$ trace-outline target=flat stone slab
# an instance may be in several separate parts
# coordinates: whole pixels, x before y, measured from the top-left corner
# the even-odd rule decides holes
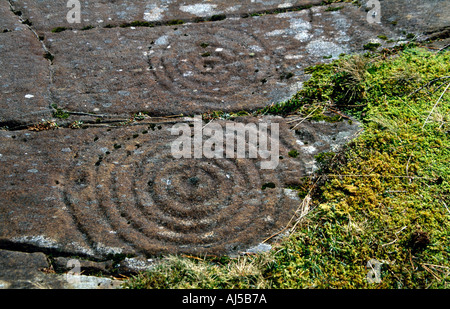
[[[177,22],[182,21],[187,22],[191,21],[206,20],[222,15],[226,17],[235,17],[246,16],[253,13],[311,6],[321,4],[323,0],[297,0],[293,1],[275,0],[264,1],[258,0],[241,1],[233,0],[200,1],[158,0],[147,1],[137,0],[102,1],[80,1],[80,23],[69,23],[66,16],[74,6],[67,7],[67,1],[56,1],[47,0],[41,1],[31,0],[11,0],[15,10],[20,11],[24,17],[30,20],[38,31],[48,32],[58,27],[67,27],[75,29],[81,29],[85,27],[102,27],[108,25],[119,25],[136,21],[159,23]]]
[[[24,123],[35,122],[40,121],[44,118],[49,118],[51,114],[49,107],[49,91],[50,81],[49,62],[43,57],[44,53],[41,44],[35,35],[23,24],[18,21],[17,17],[11,11],[7,1],[0,1],[0,81],[0,127],[14,127]]]
[[[0,250],[0,289],[110,289],[119,288],[121,283],[120,281],[107,278],[103,278],[91,276],[86,276],[78,274],[64,274],[58,275],[49,271],[51,266],[46,255],[40,252],[32,253],[16,252],[14,251]]]
[[[42,47],[30,31],[13,31],[0,34],[0,52],[2,56],[0,59],[0,77],[2,80],[0,87],[0,127],[15,127],[25,123],[38,122],[51,117],[51,113],[49,97],[49,73],[48,62],[43,56]]]
[[[296,192],[290,189],[302,183],[301,178],[312,174],[316,169],[314,155],[321,152],[335,150],[350,139],[360,129],[357,123],[350,124],[346,121],[335,123],[317,123],[303,122],[292,131],[284,118],[278,117],[246,118],[233,122],[223,120],[200,124],[200,127],[221,125],[224,129],[227,123],[255,124],[279,124],[279,153],[274,153],[270,160],[277,163],[273,169],[264,169],[262,164],[268,160],[246,156],[238,159],[237,154],[215,158],[175,158],[171,146],[180,136],[170,135],[174,124],[142,125],[114,128],[64,129],[36,132],[0,132],[0,200],[0,247],[64,255],[75,255],[98,259],[121,254],[144,256],[172,253],[207,254],[236,254],[259,243],[283,228],[294,215],[301,201]],[[297,150],[299,155],[288,155],[291,150]],[[199,122],[194,122],[193,130],[197,130]]]
[[[115,116],[128,116],[139,111],[154,115],[190,115],[219,110],[227,112],[259,109],[271,104],[288,100],[296,93],[307,78],[303,70],[307,67],[324,61],[324,57],[336,59],[340,54],[361,51],[366,43],[377,38],[378,33],[394,35],[380,25],[367,23],[366,14],[354,6],[348,5],[339,11],[328,12],[325,7],[315,7],[307,10],[256,17],[229,19],[223,21],[172,26],[100,29],[93,29],[86,31],[69,31],[47,34],[44,41],[54,57],[52,68],[54,72],[52,90],[53,96],[59,107],[67,110]]]
[[[381,3],[381,23],[369,23],[367,19],[368,9],[364,4],[360,7],[345,2],[328,6],[320,6],[314,1],[290,2],[293,8],[312,5],[311,9],[281,13],[275,11],[289,9],[289,4],[279,1],[249,2],[240,6],[233,2],[195,3],[163,2],[150,5],[140,2],[95,3],[101,9],[84,12],[104,12],[106,6],[112,12],[133,12],[167,5],[167,20],[178,17],[174,11],[189,14],[209,11],[201,8],[216,6],[210,13],[235,10],[235,14],[222,21],[186,23],[182,25],[149,27],[118,27],[108,28],[98,25],[93,29],[51,33],[49,27],[39,31],[39,24],[45,24],[45,20],[60,20],[50,13],[61,14],[62,8],[53,7],[60,5],[44,1],[12,1],[12,9],[7,1],[0,2],[0,46],[2,53],[0,73],[2,80],[0,92],[0,127],[16,128],[52,118],[52,104],[72,112],[91,113],[109,117],[127,117],[139,112],[146,112],[151,115],[189,115],[217,110],[228,112],[258,109],[290,98],[308,77],[303,71],[305,67],[336,58],[342,53],[361,52],[365,43],[374,42],[387,46],[395,45],[377,37],[382,34],[390,39],[406,39],[406,32],[440,31],[449,25],[449,15],[441,13],[448,10],[448,3],[443,1],[408,4],[404,1]],[[263,8],[272,14],[248,17],[245,12],[257,12]],[[133,22],[132,15],[120,14],[123,22]],[[33,30],[29,29],[30,20]]]
[[[125,118],[138,112],[145,112],[151,115],[189,115],[219,110],[227,112],[236,112],[242,110],[254,110],[288,99],[299,90],[308,76],[303,73],[305,67],[336,58],[342,53],[361,52],[367,42],[376,42],[386,46],[395,45],[377,37],[381,34],[391,39],[406,39],[406,35],[395,31],[407,29],[391,24],[394,19],[408,20],[409,10],[401,13],[398,7],[391,3],[383,3],[381,7],[383,16],[380,24],[368,22],[366,9],[347,3],[341,3],[330,6],[315,6],[303,10],[243,18],[231,17],[221,21],[155,27],[97,28],[85,30],[68,30],[58,33],[44,32],[39,43],[38,36],[18,21],[30,17],[20,10],[21,16],[14,15],[6,1],[2,2],[1,11],[6,16],[1,27],[9,32],[1,33],[0,39],[3,43],[5,64],[0,71],[3,78],[0,122],[1,126],[13,127],[51,118],[51,104],[72,112],[90,113],[108,117]],[[428,29],[424,18],[429,16],[422,12],[416,14],[416,20],[422,20],[418,29]],[[31,2],[26,5],[28,9],[45,2]],[[441,18],[438,23],[446,24],[446,16]],[[436,6],[420,6],[432,11]]]
[[[200,1],[161,0],[153,1],[126,0],[112,1],[80,1],[80,23],[69,23],[66,16],[74,6],[67,6],[68,1],[53,1],[49,0],[39,1],[11,0],[14,10],[21,13],[24,18],[32,22],[34,28],[41,32],[48,32],[58,27],[66,27],[74,29],[81,29],[87,27],[103,27],[107,25],[119,25],[136,21],[149,22],[160,24],[183,21],[188,22],[202,20],[207,20],[214,16],[237,17],[243,17],[254,14],[266,12],[270,13],[296,9],[305,7],[322,5],[323,0],[302,0],[292,1],[274,0],[264,1],[260,0],[242,1],[217,0],[213,1],[204,0]],[[440,28],[444,25],[449,26],[449,16],[450,4],[445,0],[423,1],[400,0],[396,1],[381,1],[380,6],[381,23],[385,25],[393,24],[399,29],[415,32],[426,31]],[[362,11],[368,11],[367,7],[369,0],[359,1]],[[341,6],[346,4],[336,4]],[[369,5],[371,9],[374,5]],[[3,1],[8,5],[7,1]]]

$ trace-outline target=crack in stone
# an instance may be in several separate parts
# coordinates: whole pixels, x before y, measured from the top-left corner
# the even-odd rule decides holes
[[[26,21],[29,19],[25,19],[21,17],[23,16],[17,14],[17,11],[11,1],[12,0],[8,0],[9,5],[12,13],[17,16],[18,20],[23,24],[31,31],[32,31],[35,36],[41,44],[43,49],[45,52],[46,53],[50,53],[49,49],[48,49],[43,41],[37,33],[32,27],[29,22]],[[50,61],[51,64],[52,60],[49,59],[46,59]]]
[[[53,82],[54,71],[52,66],[53,64],[53,56],[47,47],[44,42],[38,34],[33,28],[28,19],[24,19],[21,14],[19,15],[11,0],[8,0],[9,6],[12,13],[17,17],[19,21],[23,24],[33,33],[36,38],[40,43],[44,52],[43,56],[49,63],[48,67],[49,73],[49,83],[47,87],[47,91],[49,95],[50,104],[49,106],[49,110],[53,109],[53,105],[55,104],[55,100],[52,93],[51,88],[53,87],[54,81]],[[43,111],[40,113],[44,113],[47,111]]]

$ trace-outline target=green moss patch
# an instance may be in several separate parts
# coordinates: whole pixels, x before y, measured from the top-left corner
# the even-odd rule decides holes
[[[70,30],[66,27],[57,27],[51,30],[52,33],[57,33],[62,32],[68,30]]]
[[[323,182],[314,195],[316,207],[288,241],[280,246],[267,274],[276,288],[312,287],[331,288],[448,288],[450,284],[450,207],[450,148],[449,131],[450,94],[443,91],[450,81],[446,79],[421,89],[431,81],[449,74],[450,53],[435,54],[418,48],[411,48],[385,60],[379,56],[370,59],[364,67],[362,78],[358,81],[359,101],[365,105],[364,113],[356,113],[365,124],[365,132],[346,149],[339,159],[341,163],[322,175]],[[372,258],[380,262],[381,283],[369,283],[367,264]],[[329,71],[322,81],[332,81],[334,73],[339,75],[339,71]],[[334,157],[323,153],[318,160],[327,162]],[[336,62],[337,67],[357,56]],[[327,94],[332,96],[336,89],[331,89]]]

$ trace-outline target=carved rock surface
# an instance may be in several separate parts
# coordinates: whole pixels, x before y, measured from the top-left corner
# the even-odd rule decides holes
[[[314,156],[321,152],[334,150],[349,140],[360,128],[356,122],[351,125],[346,121],[335,123],[302,123],[293,132],[282,117],[264,117],[260,118],[242,118],[241,122],[221,121],[198,124],[223,128],[223,150],[214,158],[175,158],[171,147],[180,136],[172,135],[173,124],[163,124],[155,127],[144,125],[113,129],[93,128],[82,130],[61,129],[42,132],[1,132],[1,199],[2,223],[0,229],[0,243],[24,249],[31,248],[48,252],[70,254],[100,259],[112,254],[155,255],[164,253],[215,254],[236,254],[281,230],[293,216],[301,200],[290,187],[301,184],[301,178],[312,174],[316,170]],[[257,137],[260,144],[266,141],[250,130],[264,123],[268,126],[267,143],[269,149],[277,143],[280,150],[263,158],[261,154],[254,158],[248,153],[238,158],[238,145],[231,154],[225,152],[227,136],[231,135],[233,144],[235,132],[226,129],[228,124],[250,125],[247,134]],[[273,141],[272,124],[276,124],[279,129],[279,139]],[[271,169],[264,169],[262,163],[270,160],[275,163]],[[202,145],[205,154],[210,136],[205,135]],[[245,147],[251,144],[249,136]],[[191,132],[195,134],[196,122]]]
[[[294,216],[302,200],[294,189],[317,170],[315,156],[321,152],[337,151],[360,131],[360,124],[345,120],[335,123],[303,121],[300,125],[288,119],[274,116],[248,117],[199,123],[190,116],[216,111],[229,112],[252,111],[289,99],[309,77],[304,71],[307,66],[331,61],[343,53],[363,52],[367,42],[389,47],[412,36],[448,38],[449,16],[448,1],[380,1],[381,23],[369,23],[370,7],[345,3],[323,4],[320,0],[271,1],[81,1],[81,23],[69,23],[66,17],[71,8],[66,1],[1,0],[0,8],[0,288],[70,287],[115,286],[116,282],[90,281],[83,285],[72,285],[55,274],[44,274],[40,268],[63,267],[67,259],[74,256],[88,260],[82,264],[85,268],[110,267],[105,261],[120,261],[123,269],[151,267],[150,256],[169,253],[204,254],[232,254],[266,248],[261,242],[283,229]],[[252,135],[265,125],[270,127],[267,142],[279,144],[279,153],[262,152],[256,157],[239,157],[236,149],[224,157],[225,145],[214,145],[214,151],[222,157],[176,158],[171,148],[179,137],[171,134],[175,125],[182,126],[195,139],[197,134],[239,123],[248,129],[244,145],[253,146]],[[219,135],[234,141],[239,135],[222,131]],[[273,169],[262,168],[269,158],[277,163]],[[275,130],[271,124],[279,127],[279,136],[271,135]],[[259,150],[265,140],[257,139]]]

